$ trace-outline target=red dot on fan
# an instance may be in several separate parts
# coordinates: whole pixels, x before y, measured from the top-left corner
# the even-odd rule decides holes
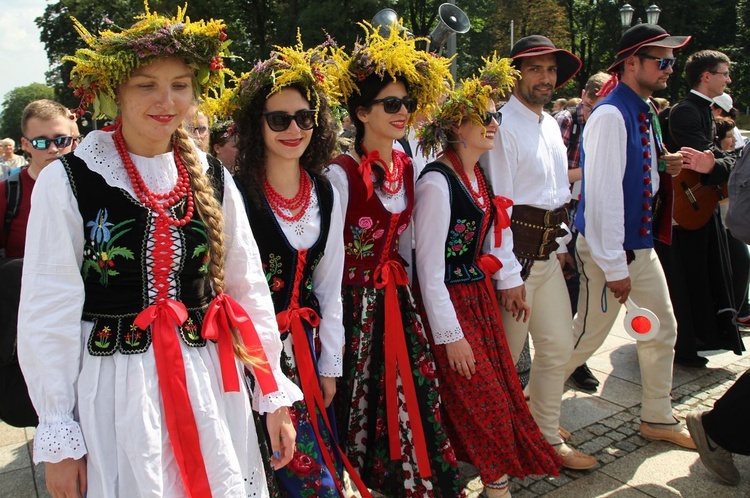
[[[631,326],[634,331],[639,334],[645,334],[651,331],[651,321],[647,318],[643,316],[635,316],[631,321]]]

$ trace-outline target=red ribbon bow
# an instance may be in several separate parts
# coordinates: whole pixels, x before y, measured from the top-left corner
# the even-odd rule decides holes
[[[164,415],[169,436],[187,495],[193,498],[204,497],[208,498],[212,496],[201,451],[197,427],[188,393],[184,363],[179,339],[175,328],[183,324],[189,315],[183,303],[170,299],[165,299],[144,309],[134,320],[134,324],[143,330],[152,327],[152,340],[160,391],[164,407]]]
[[[414,446],[419,473],[422,478],[431,477],[431,472],[425,437],[418,405],[414,382],[397,293],[397,285],[408,285],[408,277],[401,263],[389,259],[379,264],[374,273],[374,286],[378,289],[385,288],[385,379],[387,420],[390,454],[391,460],[400,460],[402,456],[398,415],[397,371],[401,373],[401,380],[414,440]]]
[[[492,283],[491,276],[493,275],[503,267],[502,263],[500,262],[498,258],[491,254],[482,254],[477,260],[477,264],[485,276],[485,282],[489,295],[490,300],[493,304],[498,318],[501,318],[500,310],[495,289]]]
[[[372,164],[376,163],[380,163],[385,170],[387,170],[387,166],[380,156],[378,150],[368,151],[363,146],[363,153],[361,157],[361,161],[358,167],[358,172],[361,176],[365,184],[367,195],[366,199],[370,199],[374,191],[374,188],[372,180]]]
[[[260,338],[247,312],[230,296],[224,293],[220,293],[213,299],[205,313],[202,330],[202,335],[205,339],[217,341],[224,388],[225,392],[239,391],[239,376],[237,371],[231,334],[231,327],[237,328],[249,355],[257,360],[257,364],[251,365],[254,374],[263,395],[278,391],[278,386],[272,372]]]
[[[502,230],[511,226],[511,220],[507,211],[513,204],[512,200],[506,197],[500,196],[494,196],[492,202],[495,208],[494,231],[494,235],[495,239],[494,243],[494,247],[500,247],[502,242]]]

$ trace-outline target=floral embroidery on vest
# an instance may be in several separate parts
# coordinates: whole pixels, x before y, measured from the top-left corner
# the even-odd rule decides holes
[[[200,273],[207,275],[208,273],[210,258],[209,247],[207,241],[196,246],[191,257],[195,258],[203,255],[202,264],[199,269]],[[190,223],[190,228],[198,233],[208,240],[208,237],[205,225],[202,221],[194,219]]]
[[[271,293],[281,291],[285,286],[284,280],[280,276],[282,273],[282,268],[281,255],[277,255],[270,253],[268,259],[268,264],[263,264],[263,268]]]
[[[358,226],[351,226],[349,227],[353,234],[353,241],[348,243],[345,248],[347,253],[359,259],[376,256],[371,249],[375,246],[374,241],[382,237],[385,233],[383,229],[378,228],[379,221],[373,222],[372,218],[368,217],[361,217],[358,221]]]
[[[119,256],[130,260],[134,259],[133,251],[128,248],[114,245],[115,241],[123,235],[132,229],[124,227],[128,224],[132,223],[136,220],[131,219],[120,222],[116,225],[108,220],[108,209],[99,209],[95,219],[87,222],[84,227],[90,228],[89,237],[85,244],[84,251],[84,259],[81,271],[85,279],[91,270],[99,275],[99,283],[106,288],[109,282],[109,277],[118,276],[119,272],[115,269],[115,258]]]
[[[467,219],[457,219],[454,227],[450,231],[448,237],[447,252],[446,257],[448,258],[461,255],[468,251],[473,240],[476,234],[476,221],[467,221]]]

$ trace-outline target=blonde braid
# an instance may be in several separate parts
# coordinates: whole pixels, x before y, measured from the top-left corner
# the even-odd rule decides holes
[[[209,275],[214,291],[217,295],[225,292],[225,252],[223,230],[224,232],[224,218],[221,204],[216,198],[214,190],[208,178],[204,173],[202,165],[195,151],[195,145],[181,125],[174,133],[178,150],[181,158],[188,171],[196,209],[204,223],[208,234],[209,254]],[[258,360],[249,354],[237,330],[232,327],[231,334],[235,355],[244,363],[254,365]]]

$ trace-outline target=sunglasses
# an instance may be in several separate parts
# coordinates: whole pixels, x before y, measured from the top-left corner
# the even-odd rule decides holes
[[[641,58],[653,60],[658,61],[658,66],[659,70],[665,70],[669,68],[673,67],[677,59],[675,58],[665,58],[653,56],[646,54],[636,54]]]
[[[195,126],[189,125],[187,126],[186,127],[187,131],[191,133],[196,133],[201,136],[206,134],[208,131],[208,127],[206,126]]]
[[[392,97],[386,97],[382,99],[376,99],[371,101],[370,104],[373,105],[382,103],[385,113],[392,114],[398,113],[401,109],[402,105],[405,107],[408,113],[413,113],[417,107],[417,99],[412,97],[408,97],[399,98],[390,96]]]
[[[301,110],[292,115],[282,111],[265,112],[263,113],[270,129],[275,132],[282,132],[287,130],[293,119],[301,130],[309,130],[313,128],[315,124],[315,117],[317,110],[313,109],[311,110]]]
[[[502,120],[502,115],[499,111],[491,112],[488,111],[484,113],[483,120],[483,126],[489,126],[494,118],[500,126]]]
[[[62,149],[70,146],[73,140],[73,136],[63,136],[54,138],[51,139],[47,138],[43,138],[27,139],[31,144],[34,149],[39,150],[46,150],[54,143],[58,149]]]

